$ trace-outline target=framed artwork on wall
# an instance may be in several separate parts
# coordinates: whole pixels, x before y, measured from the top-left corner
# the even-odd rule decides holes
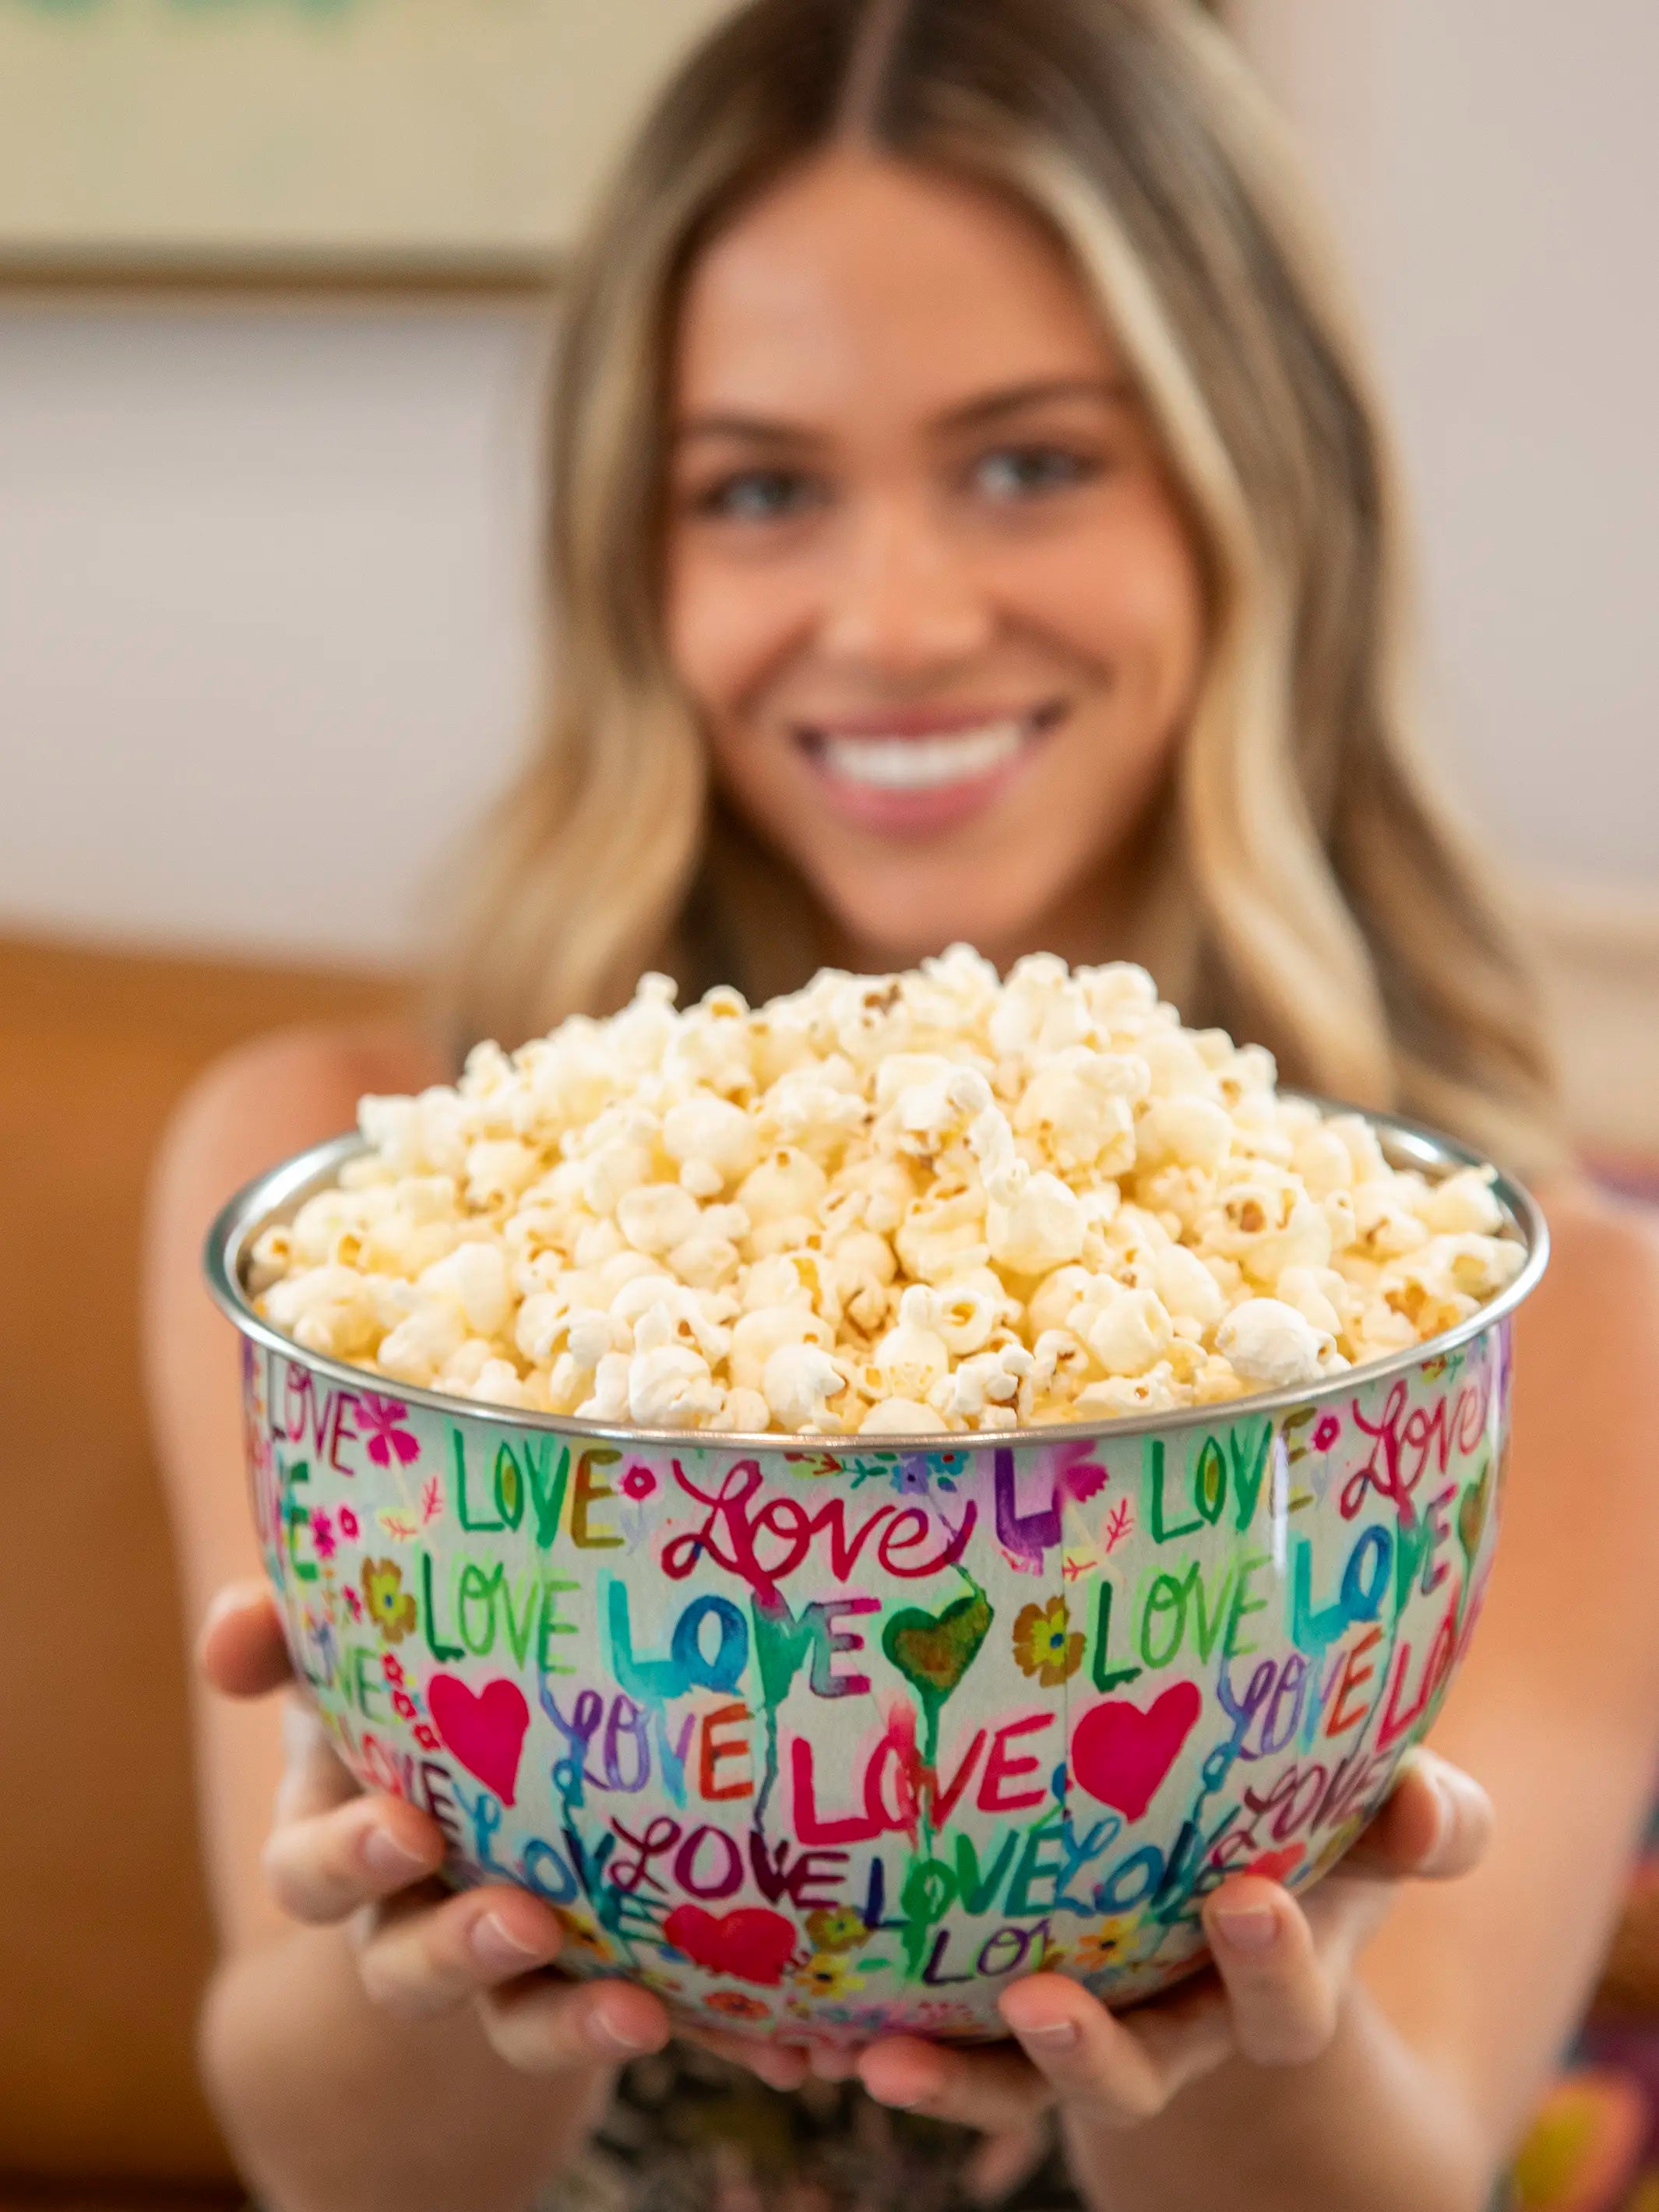
[[[532,279],[555,265],[610,148],[675,56],[729,0],[0,0],[0,276]]]

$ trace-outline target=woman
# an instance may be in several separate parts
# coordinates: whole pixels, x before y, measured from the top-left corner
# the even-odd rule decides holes
[[[1509,932],[1432,807],[1409,749],[1395,493],[1352,340],[1272,125],[1218,33],[1176,0],[755,0],[685,65],[636,143],[569,283],[554,420],[550,563],[557,635],[546,744],[481,854],[449,994],[454,1042],[530,1035],[572,1009],[617,1004],[646,963],[767,995],[824,961],[885,969],[961,937],[1003,961],[1026,949],[1143,959],[1186,1014],[1269,1044],[1286,1079],[1444,1122],[1546,1183],[1558,1258],[1525,1319],[1503,1571],[1437,1744],[1401,1785],[1359,1855],[1301,1905],[1261,1877],[1232,1878],[1206,1907],[1218,1976],[1117,2023],[1070,1982],[1035,1975],[1004,1996],[1012,2044],[975,2053],[890,2039],[851,2059],[861,2091],[811,2080],[799,2050],[730,2048],[794,2106],[744,2097],[701,2057],[637,2069],[605,2119],[621,2061],[663,2048],[670,2023],[647,1990],[556,1978],[557,1923],[536,1898],[495,1887],[448,1899],[431,1881],[442,1839],[409,1804],[359,1795],[291,1708],[286,1760],[273,1689],[286,1668],[240,1498],[233,1358],[193,1279],[204,1218],[245,1176],[349,1122],[362,1091],[412,1089],[450,1070],[412,1037],[278,1037],[210,1075],[175,1127],[157,1196],[153,1369],[187,1578],[211,1682],[240,1698],[200,1713],[208,1849],[227,1948],[205,2016],[204,2060],[225,2127],[272,2208],[520,2208],[610,2143],[609,2179],[644,2201],[752,2201],[765,2160],[721,2120],[735,2098],[798,2200],[1079,2195],[1095,2208],[1480,2205],[1584,1995],[1640,1817],[1659,1708],[1659,1508],[1644,1478],[1631,1382],[1659,1342],[1659,1255],[1566,1174],[1531,987]],[[1039,2159],[1048,2112],[1058,2112],[1072,2181]]]

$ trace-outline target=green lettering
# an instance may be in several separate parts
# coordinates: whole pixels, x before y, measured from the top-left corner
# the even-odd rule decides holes
[[[1237,1570],[1237,1561],[1231,1559],[1224,1563],[1212,1611],[1209,1589],[1199,1563],[1194,1562],[1188,1576],[1188,1593],[1194,1619],[1194,1639],[1204,1662],[1210,1661],[1227,1611]]]
[[[343,1671],[348,1686],[350,1702],[368,1719],[383,1719],[385,1715],[375,1711],[370,1703],[371,1697],[385,1698],[385,1685],[377,1660],[371,1673],[368,1670],[375,1656],[367,1646],[350,1646],[348,1651],[346,1666]]]
[[[470,1515],[468,1500],[466,1456],[464,1436],[458,1427],[451,1430],[456,1481],[457,1512],[462,1528],[471,1533],[500,1533],[506,1525],[501,1520],[475,1519]]]
[[[1227,1444],[1237,1504],[1234,1527],[1241,1534],[1249,1528],[1254,1517],[1261,1492],[1273,1437],[1272,1423],[1264,1422],[1251,1438],[1241,1434],[1237,1427],[1227,1431]]]
[[[619,1548],[625,1540],[619,1534],[606,1528],[589,1528],[589,1508],[614,1496],[612,1490],[594,1480],[593,1468],[614,1463],[622,1459],[621,1452],[612,1448],[592,1447],[582,1451],[577,1462],[575,1483],[572,1504],[571,1531],[573,1541],[580,1548]]]
[[[1103,1574],[1100,1583],[1091,1670],[1095,1687],[1104,1693],[1137,1678],[1143,1669],[1137,1664],[1113,1668],[1109,1662],[1114,1590],[1110,1575]]]
[[[505,1582],[505,1569],[499,1564],[488,1572],[476,1561],[464,1560],[459,1565],[454,1596],[458,1632],[465,1646],[476,1656],[486,1656],[494,1646],[496,1631],[495,1594]],[[481,1601],[483,1607],[483,1628],[475,1633],[471,1619],[473,1607]]]
[[[429,1553],[422,1549],[421,1554],[423,1604],[422,1608],[427,1641],[431,1656],[442,1663],[461,1659],[465,1655],[462,1645],[445,1643],[441,1638],[437,1621],[432,1558]]]
[[[549,1577],[543,1582],[537,1644],[537,1667],[541,1674],[575,1673],[574,1666],[554,1660],[550,1654],[550,1641],[554,1635],[577,1633],[578,1623],[556,1617],[559,1595],[576,1590],[579,1583],[567,1579]]]
[[[1223,1644],[1223,1656],[1228,1660],[1248,1656],[1260,1648],[1254,1640],[1247,1644],[1238,1642],[1238,1631],[1243,1620],[1252,1613],[1267,1609],[1268,1600],[1254,1598],[1249,1595],[1252,1580],[1260,1569],[1271,1564],[1271,1555],[1263,1552],[1248,1554],[1240,1565],[1234,1585]]]
[[[494,1494],[496,1510],[507,1528],[517,1531],[523,1516],[526,1486],[522,1474],[510,1444],[504,1439],[498,1445],[493,1471]]]
[[[302,1559],[298,1547],[300,1531],[309,1529],[309,1510],[302,1503],[290,1496],[284,1496],[283,1517],[287,1532],[287,1549],[290,1569],[297,1580],[307,1582],[319,1580],[319,1570],[315,1559]],[[308,1462],[301,1461],[284,1469],[282,1479],[285,1491],[292,1486],[309,1485]]]
[[[556,1538],[562,1514],[571,1457],[568,1445],[557,1444],[558,1460],[550,1475],[549,1462],[558,1440],[550,1436],[543,1441],[539,1453],[527,1437],[523,1443],[526,1468],[536,1525],[536,1541],[543,1551],[550,1547]]]
[[[1044,1862],[1040,1855],[1045,1843],[1063,1845],[1063,1831],[1058,1824],[1042,1823],[1027,1832],[1023,1850],[1009,1891],[1006,1909],[1010,1919],[1054,1910],[1063,1861]],[[1035,1902],[1029,1894],[1032,1883],[1046,1881],[1053,1887],[1045,1902]]]
[[[1201,1517],[1212,1527],[1218,1522],[1225,1500],[1227,1474],[1226,1463],[1221,1447],[1214,1437],[1206,1437],[1200,1450],[1193,1485],[1194,1501]]]
[[[1188,1593],[1197,1571],[1195,1565],[1183,1579],[1162,1571],[1153,1577],[1141,1614],[1139,1648],[1146,1665],[1155,1670],[1170,1663],[1179,1651],[1184,1637]],[[1153,1624],[1159,1615],[1170,1616],[1167,1645],[1154,1649]]]
[[[1149,1521],[1155,1544],[1160,1545],[1178,1537],[1195,1532],[1203,1524],[1198,1516],[1177,1527],[1167,1527],[1164,1517],[1164,1482],[1166,1457],[1164,1439],[1150,1436],[1146,1441],[1143,1462],[1143,1480],[1148,1494],[1148,1504],[1143,1517]]]
[[[976,1850],[970,1837],[960,1832],[955,1838],[956,1877],[958,1893],[968,1914],[979,1916],[989,1911],[1006,1875],[1018,1843],[1017,1832],[1008,1830],[988,1870],[981,1875]]]

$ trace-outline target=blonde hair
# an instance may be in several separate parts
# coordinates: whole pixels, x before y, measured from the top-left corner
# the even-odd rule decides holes
[[[757,996],[800,982],[818,961],[821,924],[805,887],[708,792],[698,723],[665,656],[658,608],[666,380],[678,302],[690,262],[716,228],[790,167],[846,137],[1011,193],[1066,246],[1126,353],[1188,508],[1207,583],[1212,622],[1200,691],[1150,834],[1139,920],[1123,955],[1143,960],[1190,1021],[1217,1022],[1273,1049],[1285,1079],[1364,1105],[1421,1113],[1510,1163],[1536,1170],[1559,1155],[1555,1093],[1534,988],[1514,932],[1440,808],[1413,742],[1399,494],[1357,344],[1278,124],[1223,34],[1186,0],[751,0],[683,65],[638,136],[569,275],[555,382],[549,541],[554,667],[544,742],[475,854],[466,917],[446,984],[458,1032],[514,1040],[625,998],[642,965],[667,965],[690,991],[726,979]]]

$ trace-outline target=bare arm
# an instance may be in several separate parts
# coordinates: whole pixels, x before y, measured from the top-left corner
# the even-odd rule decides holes
[[[1651,1218],[1583,1192],[1563,1193],[1549,1206],[1556,1254],[1545,1283],[1519,1316],[1514,1441],[1495,1575],[1479,1632],[1433,1737],[1437,1748],[1480,1778],[1498,1814],[1490,1857],[1452,1893],[1410,1893],[1368,1955],[1365,1977],[1386,2014],[1431,2065],[1455,2081],[1486,2140],[1505,2151],[1522,2128],[1587,1997],[1659,1774],[1659,1489],[1652,1438],[1651,1390],[1659,1366],[1659,1234]]]
[[[351,1124],[362,1091],[415,1089],[441,1075],[407,1038],[313,1035],[273,1037],[221,1062],[185,1100],[166,1142],[153,1193],[147,1287],[149,1382],[190,1617],[198,1621],[225,1584],[252,1579],[249,1601],[222,1613],[207,1643],[215,1673],[241,1700],[198,1692],[194,1717],[206,1856],[224,1954],[204,2014],[203,2064],[215,2106],[249,2179],[276,2212],[520,2212],[580,2142],[609,2082],[606,2063],[574,2033],[592,1995],[477,1970],[467,1944],[491,1897],[532,1967],[557,1951],[558,1925],[531,1896],[479,1892],[440,1903],[416,1887],[381,1912],[366,1944],[367,1908],[345,1920],[358,1896],[389,1896],[435,1866],[442,1842],[411,1806],[358,1795],[317,1743],[289,1758],[283,1699],[265,1694],[283,1671],[245,1496],[234,1334],[209,1304],[200,1283],[201,1243],[216,1208],[256,1171]],[[370,1874],[361,1847],[379,1832],[410,1855],[401,1873]],[[645,1992],[617,1990],[604,2001],[646,2006],[642,2048],[661,2040],[667,2026]],[[493,2039],[471,1996],[491,1985],[502,1990]],[[262,1856],[290,1910],[326,1924],[301,1927],[279,1910],[261,1873]],[[279,1786],[285,1795],[283,1831],[266,1850]]]
[[[1659,1241],[1646,1221],[1585,1191],[1564,1191],[1550,1206],[1556,1254],[1545,1284],[1518,1317],[1516,1416],[1497,1566],[1479,1631],[1431,1740],[1438,1751],[1480,1780],[1494,1803],[1492,1841],[1480,1866],[1455,1885],[1407,1887],[1364,1958],[1358,1986],[1330,2048],[1314,2065],[1276,2073],[1235,2064],[1176,2103],[1131,2156],[1121,2203],[1139,2212],[1193,2202],[1203,2147],[1233,2142],[1237,2206],[1425,2212],[1440,2204],[1476,2211],[1511,2150],[1586,2000],[1656,1782],[1659,1734],[1659,1514],[1644,1380],[1659,1370]]]

